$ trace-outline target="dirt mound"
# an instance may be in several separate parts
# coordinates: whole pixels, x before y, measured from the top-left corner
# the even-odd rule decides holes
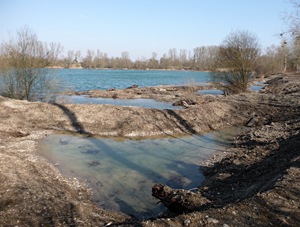
[[[299,97],[300,91],[300,75],[281,75],[283,76],[276,77],[268,81],[268,85],[269,84],[264,90],[264,93],[270,94],[283,95],[287,94],[290,95],[295,95]]]

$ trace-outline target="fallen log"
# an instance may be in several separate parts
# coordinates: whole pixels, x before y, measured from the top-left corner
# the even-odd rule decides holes
[[[204,209],[206,207],[210,204],[210,201],[206,198],[201,195],[202,194],[192,192],[188,190],[178,189],[173,189],[165,185],[161,184],[155,184],[152,188],[152,196],[160,200],[161,203],[165,206],[171,211],[178,213],[186,212],[190,212]]]

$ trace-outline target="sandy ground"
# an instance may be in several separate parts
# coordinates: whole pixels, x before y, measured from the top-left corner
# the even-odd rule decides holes
[[[57,103],[33,103],[0,97],[0,183],[0,226],[155,226],[271,226],[299,226],[300,189],[299,172],[299,131],[300,77],[296,75],[286,75],[282,76],[274,76],[269,85],[259,93],[254,92],[231,96],[196,96],[194,92],[198,88],[142,88],[135,88],[118,91],[104,91],[108,94],[112,92],[119,98],[126,93],[127,97],[158,97],[157,100],[177,101],[184,99],[194,99],[198,104],[186,109],[178,110],[167,110],[145,109],[137,107],[120,107],[108,105],[81,105]],[[220,129],[231,125],[246,125],[252,128],[249,132],[236,138],[235,147],[200,165],[207,179],[197,192],[211,202],[201,210],[180,214],[169,213],[157,219],[140,222],[124,214],[104,210],[96,206],[90,199],[90,191],[78,179],[68,179],[60,175],[57,169],[34,153],[38,140],[58,130],[81,133],[90,136],[94,135],[132,137],[157,137],[184,134],[201,133],[216,129]],[[94,91],[90,95],[94,97],[109,97]]]

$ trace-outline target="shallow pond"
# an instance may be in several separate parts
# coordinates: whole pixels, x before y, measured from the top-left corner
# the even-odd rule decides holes
[[[230,145],[230,140],[239,130],[235,128],[218,131],[206,134],[175,138],[150,139],[140,140],[97,138],[88,138],[76,135],[62,134],[57,134],[51,135],[40,141],[38,147],[38,153],[43,156],[58,167],[62,174],[71,177],[77,177],[87,182],[88,186],[92,188],[93,194],[93,199],[101,206],[107,209],[116,210],[132,215],[140,219],[156,216],[165,209],[162,205],[156,203],[159,202],[151,196],[151,188],[156,183],[166,184],[174,188],[192,189],[200,185],[204,178],[199,169],[199,163],[218,151],[222,151]]]
[[[134,106],[146,108],[165,109],[178,109],[183,108],[180,106],[173,106],[173,105],[169,103],[161,102],[151,99],[123,99],[103,98],[92,98],[85,96],[59,96],[55,101],[60,102],[72,104],[107,104],[119,106]]]

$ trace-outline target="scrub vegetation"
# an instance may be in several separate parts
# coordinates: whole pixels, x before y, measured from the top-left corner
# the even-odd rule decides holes
[[[226,37],[222,44],[219,48],[218,53],[218,58],[217,65],[219,70],[215,74],[217,78],[223,82],[223,89],[228,93],[235,93],[244,92],[247,90],[249,81],[251,80],[251,76],[254,77],[256,67],[258,58],[260,54],[260,49],[259,45],[258,40],[255,35],[251,34],[246,31],[236,31],[238,32],[233,32]]]
[[[4,42],[1,47],[0,77],[1,93],[8,97],[17,99],[34,100],[45,98],[46,94],[54,93],[55,83],[49,76],[50,71],[47,67],[56,59],[61,50],[61,48],[59,44],[52,43],[48,44],[39,41],[36,34],[26,26],[17,31],[16,35],[7,42]]]

